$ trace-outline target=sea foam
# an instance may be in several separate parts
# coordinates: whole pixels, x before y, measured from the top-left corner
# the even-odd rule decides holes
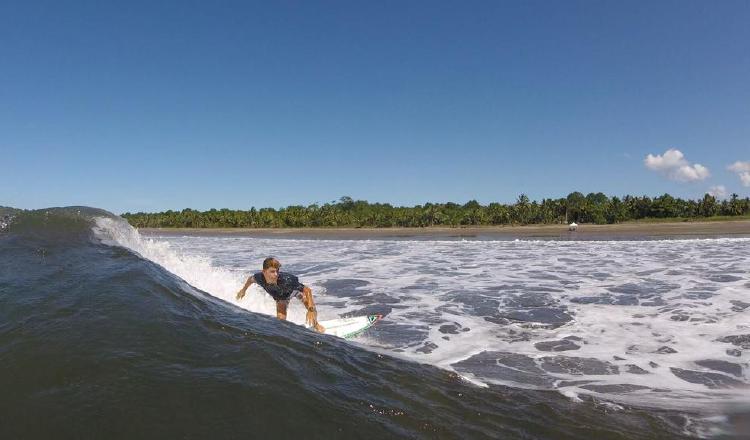
[[[456,371],[474,383],[557,390],[567,396],[590,394],[617,401],[668,407],[706,407],[748,401],[750,346],[743,347],[743,335],[750,335],[750,239],[735,238],[637,241],[487,241],[307,240],[270,239],[230,236],[165,236],[141,237],[136,230],[108,219],[98,219],[98,234],[151,260],[200,289],[246,310],[274,315],[274,300],[256,288],[239,302],[234,295],[268,254],[281,259],[285,270],[296,274],[315,291],[321,320],[368,313],[386,313],[386,318],[356,342],[370,349]],[[305,309],[293,303],[289,311],[292,322],[303,323]]]

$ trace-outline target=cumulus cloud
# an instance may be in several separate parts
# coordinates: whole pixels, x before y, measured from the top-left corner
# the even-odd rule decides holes
[[[649,169],[662,173],[672,180],[684,182],[703,180],[710,176],[709,169],[699,163],[692,164],[685,158],[683,153],[676,149],[670,149],[661,155],[656,155],[648,154],[644,161],[645,166]]]
[[[709,194],[714,197],[717,198],[721,199],[726,198],[727,194],[726,186],[722,185],[716,185],[718,186],[713,186],[709,188],[708,193]]]
[[[750,187],[750,161],[748,162],[736,161],[733,165],[728,166],[728,170],[736,173],[739,177],[743,186],[746,187]]]

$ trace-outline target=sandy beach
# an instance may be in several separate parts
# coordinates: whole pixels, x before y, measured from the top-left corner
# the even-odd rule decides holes
[[[620,240],[643,239],[740,237],[750,237],[750,221],[746,220],[732,221],[656,223],[628,223],[608,225],[579,225],[577,231],[571,233],[566,225],[496,226],[474,227],[380,228],[197,228],[140,228],[140,232],[145,235],[196,235],[219,236],[238,236],[266,238],[311,239],[409,239],[415,240],[450,239],[502,240],[519,238],[526,239],[599,240]]]

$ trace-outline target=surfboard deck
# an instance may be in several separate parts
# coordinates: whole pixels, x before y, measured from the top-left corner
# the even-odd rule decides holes
[[[318,322],[325,328],[324,333],[347,339],[350,339],[358,336],[366,330],[373,326],[376,322],[382,319],[382,315],[365,315],[361,316],[321,321]]]

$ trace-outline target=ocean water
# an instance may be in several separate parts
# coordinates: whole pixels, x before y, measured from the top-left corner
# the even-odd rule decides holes
[[[666,438],[704,437],[739,438],[747,437],[750,402],[750,239],[734,238],[690,240],[608,241],[312,240],[214,236],[141,235],[115,215],[89,208],[64,208],[19,214],[0,230],[0,418],[0,438],[206,438],[289,438],[301,435],[314,438]],[[378,312],[386,317],[362,336],[350,342],[305,330],[302,305],[291,303],[289,324],[274,319],[274,301],[255,287],[239,302],[234,294],[269,254],[313,288],[321,320]]]

